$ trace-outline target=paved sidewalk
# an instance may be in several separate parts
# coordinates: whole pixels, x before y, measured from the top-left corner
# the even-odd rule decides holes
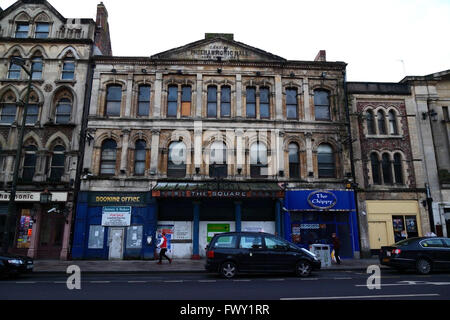
[[[75,265],[79,266],[82,272],[97,273],[159,273],[172,272],[185,273],[205,272],[204,266],[205,259],[198,260],[184,259],[174,259],[170,265],[165,259],[162,265],[158,265],[156,260],[125,260],[119,261],[97,260],[79,260],[71,261],[49,260],[35,260],[34,272],[41,273],[66,273],[67,267],[71,265]],[[341,265],[334,264],[330,267],[320,269],[324,271],[328,270],[333,271],[342,270],[340,271],[355,270],[366,270],[369,265],[379,265],[379,259],[343,259]]]

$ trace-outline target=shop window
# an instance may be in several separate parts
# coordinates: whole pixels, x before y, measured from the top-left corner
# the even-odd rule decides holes
[[[142,247],[143,231],[143,226],[141,225],[132,225],[134,226],[129,226],[127,229],[127,233],[126,248],[129,249],[139,249]]]
[[[329,92],[325,90],[315,90],[314,93],[314,97],[315,119],[317,120],[331,120],[330,109]]]
[[[135,144],[135,151],[134,170],[134,174],[140,176],[144,175],[145,171],[146,155],[146,142],[143,140],[137,140]]]
[[[371,163],[372,172],[372,176],[373,184],[381,184],[380,168],[378,156],[376,153],[372,153],[370,157]]]
[[[60,124],[66,124],[70,122],[71,113],[72,107],[72,103],[70,99],[66,98],[61,98],[57,103],[56,108],[56,112],[55,123]]]
[[[388,154],[386,153],[385,152],[382,156],[382,168],[384,184],[392,184],[392,171],[391,162]]]
[[[101,152],[101,157],[100,174],[103,175],[115,175],[116,162],[117,150],[117,145],[115,141],[111,139],[110,139],[103,141]]]
[[[297,112],[298,114],[297,101],[297,89],[293,88],[291,89],[286,89],[286,107],[287,119],[297,119],[298,117]]]
[[[377,114],[378,128],[379,134],[386,134],[386,121],[385,114],[383,111],[379,110]]]
[[[250,249],[263,249],[262,238],[261,236],[241,236],[240,239],[240,243],[239,248]]]
[[[1,108],[0,111],[0,123],[11,124],[15,121],[16,117],[17,108],[15,103],[4,103]]]
[[[37,147],[33,145],[30,145],[25,147],[24,161],[23,168],[22,177],[23,181],[31,182],[33,179],[35,173],[37,158],[36,151],[37,153]]]
[[[263,119],[269,119],[270,117],[270,103],[269,96],[270,96],[269,92],[269,88],[265,87],[261,87],[259,91],[260,99],[259,107],[260,111],[260,118]]]
[[[103,249],[104,239],[104,227],[100,225],[91,225],[89,229],[88,249]]]
[[[49,34],[49,30],[50,28],[48,23],[37,23],[36,26],[35,34],[35,38],[40,39],[44,39],[48,38]]]
[[[172,142],[169,147],[168,162],[167,172],[167,176],[170,177],[182,178],[186,176],[186,145],[182,142]]]
[[[31,210],[29,209],[22,209],[21,211],[21,215],[17,231],[17,234],[16,247],[20,249],[28,249],[30,246],[32,234],[33,221],[31,217]]]
[[[221,87],[221,104],[220,108],[221,112],[221,117],[230,117],[231,115],[231,88],[228,86],[225,86]]]
[[[178,104],[178,87],[173,85],[172,85],[168,87],[168,103],[167,116],[170,117],[175,117],[177,116]]]
[[[209,118],[213,118],[217,117],[217,87],[215,86],[208,86],[207,91],[207,117]]]
[[[227,176],[227,161],[226,157],[227,151],[226,145],[222,142],[215,141],[211,146],[209,164],[210,162],[209,169],[209,177],[222,178]]]
[[[395,183],[398,184],[403,184],[403,177],[402,160],[401,155],[398,153],[397,152],[394,156],[394,165]]]
[[[32,58],[32,63],[31,67],[32,77],[33,80],[37,80],[42,79],[43,62],[42,57],[38,56]]]
[[[375,122],[374,115],[372,110],[368,110],[366,113],[366,117],[367,129],[369,135],[375,135],[376,133],[375,126]]]
[[[190,117],[191,115],[191,101],[192,97],[191,88],[190,86],[184,86],[182,87],[181,104],[181,116],[184,117]]]
[[[139,85],[138,105],[138,110],[137,115],[139,116],[148,117],[150,112],[150,103],[151,87],[147,85],[141,85],[140,87]]]
[[[20,79],[21,71],[21,66],[12,62],[10,62],[10,64],[8,72],[8,79]],[[19,58],[21,57],[16,57]]]
[[[74,78],[75,66],[75,62],[73,58],[65,58],[63,62],[62,76],[62,80],[73,80]]]
[[[247,87],[246,90],[246,117],[249,118],[256,118],[256,89],[253,87]]]
[[[397,135],[398,133],[397,122],[395,113],[392,109],[388,114],[389,120],[389,133],[392,135]]]
[[[417,237],[419,236],[418,232],[418,228],[416,218],[416,216],[405,216],[405,220],[407,235],[407,237],[412,238]]]
[[[122,93],[122,87],[117,85],[112,85],[107,88],[107,97],[105,115],[110,116],[120,116],[121,105]]]
[[[65,169],[65,150],[64,146],[58,145],[54,147],[51,162],[51,167],[50,180],[53,181],[61,181],[61,177],[64,175]]]
[[[252,178],[257,178],[266,177],[268,174],[268,166],[267,168],[268,160],[267,147],[262,143],[258,142],[253,144],[250,149],[250,173]]]
[[[300,178],[300,164],[299,149],[297,144],[295,143],[290,143],[288,147],[289,157],[289,178]]]
[[[327,144],[320,144],[317,150],[318,168],[319,179],[320,178],[331,178],[335,177],[335,163],[333,150],[331,146]]]
[[[26,38],[28,37],[29,29],[29,23],[19,23],[16,25],[15,38]]]

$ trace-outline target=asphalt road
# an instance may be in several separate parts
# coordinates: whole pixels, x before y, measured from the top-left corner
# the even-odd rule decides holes
[[[0,300],[72,300],[76,299],[91,300],[95,299],[108,300],[224,300],[231,301],[258,300],[282,300],[287,301],[308,300],[450,300],[450,271],[423,276],[412,273],[401,273],[391,270],[381,270],[380,289],[369,289],[366,284],[370,275],[363,271],[317,271],[307,278],[298,278],[287,274],[275,275],[241,275],[231,280],[221,278],[215,274],[201,273],[114,274],[81,274],[80,289],[68,290],[67,281],[69,275],[61,274],[38,274],[24,275],[17,279],[8,279],[0,280]],[[375,285],[373,277],[370,284]]]

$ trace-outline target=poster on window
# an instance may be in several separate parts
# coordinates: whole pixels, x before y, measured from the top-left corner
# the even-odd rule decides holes
[[[21,214],[17,236],[17,248],[29,248],[31,242],[32,230],[33,222],[30,215],[30,209],[22,209]]]
[[[209,243],[214,236],[216,234],[220,233],[229,232],[230,230],[230,224],[226,223],[227,224],[207,224],[207,243]]]
[[[165,234],[165,236],[167,240],[167,249],[168,253],[170,253],[172,249],[171,242],[174,232],[174,225],[158,225],[157,228],[156,239],[157,237],[157,244],[161,242],[160,241],[162,236],[163,231]]]

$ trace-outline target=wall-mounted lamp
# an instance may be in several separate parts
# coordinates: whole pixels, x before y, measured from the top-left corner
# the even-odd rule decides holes
[[[222,73],[222,69],[220,68],[218,68],[217,71],[220,75]]]
[[[141,69],[142,74],[143,73],[147,73],[147,70],[145,69]]]
[[[88,132],[86,136],[86,138],[88,141],[88,145],[90,145],[92,140],[94,140],[94,137],[91,135],[92,134]]]
[[[327,74],[327,72],[322,72],[321,76],[322,78],[326,78]]]
[[[195,171],[197,175],[200,173],[200,167],[195,167]]]
[[[314,177],[314,172],[310,172],[312,171],[308,172],[308,176],[310,177]]]
[[[113,69],[111,69],[112,74],[113,73],[117,73],[117,71],[114,67]]]
[[[284,170],[279,170],[279,175],[280,177],[284,177]]]
[[[438,119],[437,120],[438,113],[434,110],[433,109],[427,112],[422,112],[422,120],[426,120],[428,116],[429,116],[432,121],[437,121]]]
[[[238,168],[237,171],[238,175],[241,175],[242,171],[242,168]]]

